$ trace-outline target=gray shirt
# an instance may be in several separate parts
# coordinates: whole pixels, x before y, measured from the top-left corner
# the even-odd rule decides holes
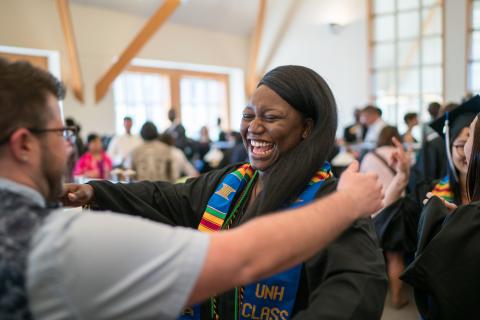
[[[31,309],[35,319],[174,319],[180,314],[192,291],[205,260],[209,242],[208,236],[189,229],[175,228],[133,217],[110,213],[92,214],[73,209],[54,211],[46,218],[45,222],[34,236],[28,261],[27,276],[27,288]]]

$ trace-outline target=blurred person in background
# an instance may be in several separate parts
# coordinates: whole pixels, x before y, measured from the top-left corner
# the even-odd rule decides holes
[[[402,139],[404,143],[411,144],[418,142],[415,138],[413,134],[413,131],[415,127],[419,125],[418,117],[417,113],[406,113],[404,117],[404,121],[407,126],[407,131],[402,135]]]
[[[402,181],[407,181],[409,173],[410,160],[410,153],[403,153],[402,139],[396,127],[391,126],[387,126],[382,129],[379,138],[377,148],[364,156],[361,165],[361,172],[373,172],[377,174],[382,185],[387,194],[392,194],[391,190],[395,190],[394,185],[398,185]],[[404,266],[403,262],[404,256],[403,252],[391,251],[386,251],[385,256],[389,280],[391,305],[396,308],[401,308],[408,303],[407,293],[404,284],[399,278],[400,273],[404,270]],[[384,206],[388,206],[393,202],[397,200],[397,195],[387,197],[384,201]],[[400,196],[406,193],[402,190]],[[380,211],[373,215],[374,218]]]
[[[361,163],[360,171],[365,172],[374,172],[378,174],[384,190],[387,190],[394,177],[396,174],[396,170],[392,164],[391,161],[393,155],[396,151],[397,147],[393,141],[394,137],[398,142],[402,142],[402,139],[396,127],[391,126],[387,126],[382,129],[375,149],[365,155]]]
[[[80,156],[85,152],[84,148],[85,148],[83,141],[80,134],[81,127],[71,118],[65,118],[65,125],[70,128],[75,128],[76,135],[72,138],[72,151],[69,156],[67,163],[67,168],[65,176],[65,182],[74,182],[74,176],[73,174],[74,168]]]
[[[96,134],[89,134],[87,138],[87,151],[80,157],[75,166],[73,173],[74,177],[82,177],[90,179],[108,179],[110,176],[110,172],[112,169],[112,161],[106,153],[103,148],[101,138]]]
[[[354,123],[348,126],[344,129],[344,133],[343,137],[345,143],[353,143],[353,144],[362,142],[367,132],[367,128],[366,125],[362,124],[361,119],[360,121],[362,110],[360,109],[355,109],[353,114],[355,121]]]
[[[371,150],[375,148],[377,144],[378,138],[382,129],[387,125],[382,118],[382,114],[381,110],[377,107],[369,105],[362,110],[361,115],[361,121],[367,128],[367,132],[364,139],[364,150]]]
[[[108,146],[107,152],[112,160],[115,167],[123,167],[124,163],[131,151],[141,144],[141,139],[136,135],[132,134],[131,129],[132,131],[133,122],[132,117],[126,116],[123,121],[125,132],[124,134],[113,137]]]
[[[127,161],[127,166],[136,172],[136,180],[162,181],[174,182],[180,177],[175,177],[173,171],[173,160],[171,147],[160,141],[157,128],[154,123],[147,121],[141,126],[140,134],[144,142],[133,150],[130,157]]]

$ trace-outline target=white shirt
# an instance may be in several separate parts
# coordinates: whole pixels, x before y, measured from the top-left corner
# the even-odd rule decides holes
[[[182,311],[193,289],[204,263],[209,245],[208,235],[190,229],[168,226],[135,217],[109,213],[84,213],[79,209],[54,211],[49,215],[32,240],[32,247],[28,258],[27,277],[27,286],[30,308],[35,319],[83,319],[87,320],[100,319],[124,320],[131,319],[176,319]]]
[[[100,319],[175,319],[179,316],[191,293],[202,268],[208,251],[209,241],[208,235],[191,229],[169,226],[136,217],[111,213],[86,213],[79,209],[59,209],[51,212],[36,231],[31,241],[26,270],[26,287],[30,309],[34,319],[83,319],[87,320]],[[4,178],[0,178],[0,189],[6,189],[30,198],[40,206],[45,207],[45,200],[37,190]]]
[[[130,153],[137,147],[142,144],[142,139],[136,135],[132,135],[125,134],[113,137],[108,147],[107,153],[110,157],[114,166],[122,165],[127,158]]]
[[[372,149],[376,148],[377,142],[381,131],[387,124],[382,118],[378,118],[373,124],[369,126],[364,140],[364,148],[367,149]]]

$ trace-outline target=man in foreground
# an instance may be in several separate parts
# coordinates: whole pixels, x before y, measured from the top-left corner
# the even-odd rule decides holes
[[[289,268],[308,258],[338,235],[356,219],[367,216],[380,209],[383,196],[376,175],[357,173],[358,163],[353,164],[340,179],[337,192],[308,206],[257,219],[233,230],[214,234],[202,234],[192,230],[170,227],[137,218],[109,213],[101,214],[83,214],[77,210],[55,210],[50,207],[62,193],[62,180],[70,147],[63,137],[71,135],[71,130],[63,126],[58,100],[63,98],[64,88],[53,76],[26,63],[9,63],[0,59],[0,183],[0,319],[65,319],[69,318],[90,319],[174,319],[185,306],[200,302],[208,297],[238,285],[242,285]],[[296,223],[297,228],[289,228]]]

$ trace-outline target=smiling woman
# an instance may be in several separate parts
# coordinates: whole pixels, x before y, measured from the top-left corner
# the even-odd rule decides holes
[[[267,192],[260,194],[258,199],[246,213],[245,219],[255,212],[264,212],[294,200],[315,173],[326,160],[334,144],[335,134],[337,126],[337,114],[335,101],[332,92],[324,80],[314,71],[305,67],[297,66],[283,66],[272,70],[263,77],[244,112],[241,124],[241,131],[245,146],[248,152],[250,162],[259,172],[259,183],[258,192],[264,189],[277,191],[275,193]]]
[[[67,187],[78,196],[85,195],[74,204],[90,203],[101,209],[108,209],[174,225],[191,227],[206,232],[213,232],[234,228],[269,211],[301,206],[335,191],[337,182],[326,159],[334,143],[337,120],[335,100],[326,82],[313,70],[300,66],[281,66],[267,73],[262,79],[243,113],[241,128],[242,136],[249,155],[249,162],[230,166],[175,185],[164,182],[141,182],[133,184],[113,184],[101,181],[92,182],[88,185]],[[287,271],[215,297],[199,306],[189,307],[181,319],[258,319],[266,317],[289,319],[296,318],[380,319],[386,291],[386,279],[383,258],[377,245],[374,228],[370,220],[363,219],[356,222],[328,247],[315,255],[312,259]]]

